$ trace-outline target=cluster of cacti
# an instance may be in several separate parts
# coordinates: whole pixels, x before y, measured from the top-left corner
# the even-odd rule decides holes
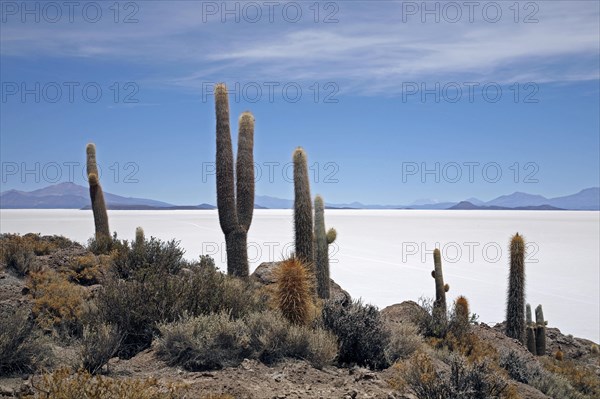
[[[525,344],[525,333],[526,329],[525,322],[525,266],[524,262],[525,256],[525,243],[522,237],[517,233],[512,238],[510,244],[510,261],[509,282],[506,317],[506,335],[519,341]]]
[[[324,202],[321,196],[317,195],[314,202],[314,210],[315,214],[314,227],[315,255],[314,264],[315,264],[316,286],[318,297],[322,299],[329,299],[330,295],[330,282],[329,259],[329,245],[333,243],[337,236],[336,230],[332,228],[326,232],[324,216]]]
[[[104,242],[110,239],[110,235],[107,211],[102,188],[99,181],[99,176],[96,159],[96,148],[93,143],[89,143],[86,148],[87,160],[87,174],[89,186],[92,210],[93,212],[95,227],[95,237],[97,241]]]
[[[535,323],[532,319],[531,304],[526,304],[526,346],[531,353],[538,356],[544,356],[546,353],[546,329],[547,321],[544,320],[542,305],[538,305],[535,311]]]
[[[446,294],[449,290],[449,285],[444,283],[441,260],[441,255],[440,250],[436,248],[433,252],[434,264],[434,269],[431,274],[435,280],[436,296],[433,306],[433,315],[437,323],[446,323],[447,308],[446,299]]]
[[[536,353],[539,356],[544,356],[546,353],[546,329],[547,321],[544,320],[542,305],[541,304],[536,307],[535,311],[536,321],[535,331]]]
[[[254,118],[250,112],[244,112],[239,119],[239,126],[237,160],[234,171],[232,142],[230,128],[228,92],[225,84],[218,84],[215,89],[216,119],[216,163],[217,203],[220,225],[225,236],[227,256],[227,270],[229,275],[248,276],[249,272],[247,253],[247,236],[252,220],[254,205],[254,171],[253,154]]]
[[[308,270],[299,258],[293,257],[283,261],[276,270],[276,291],[275,295],[277,306],[283,315],[291,322],[297,324],[307,324],[309,317],[310,309],[312,305],[312,294],[311,279]]]

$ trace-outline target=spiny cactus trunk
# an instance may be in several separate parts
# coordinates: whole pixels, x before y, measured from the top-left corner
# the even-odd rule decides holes
[[[94,143],[89,143],[86,148],[87,160],[87,171],[90,195],[92,209],[94,218],[95,228],[95,236],[97,241],[102,241],[110,239],[110,234],[107,211],[103,193],[99,180],[98,170],[96,160],[96,149]]]
[[[228,274],[235,275],[241,277],[249,276],[247,252],[247,233],[242,229],[237,229],[225,236],[227,254]]]
[[[536,352],[538,356],[542,356],[546,355],[546,321],[544,318],[542,305],[538,305],[535,310],[536,320],[535,334],[536,336]]]
[[[525,265],[524,261],[525,257],[525,243],[522,237],[518,233],[512,237],[510,245],[510,262],[509,283],[507,305],[507,314],[506,335],[517,340],[525,344]]]
[[[432,272],[432,276],[435,280],[436,294],[436,299],[434,303],[434,307],[433,312],[437,322],[440,323],[445,323],[447,319],[447,310],[446,297],[445,293],[449,290],[449,286],[444,283],[441,260],[441,255],[439,249],[435,248],[433,253],[434,261],[434,271]]]
[[[255,191],[253,150],[254,144],[254,118],[250,112],[244,112],[239,119],[238,147],[236,169],[236,190],[237,206],[238,224],[247,232],[249,229],[252,221],[254,206]]]
[[[294,204],[295,247],[295,256],[306,265],[314,276],[313,253],[313,226],[312,205],[306,155],[303,149],[299,147],[295,150],[293,155],[294,175],[294,191],[295,195]]]
[[[535,337],[536,348],[536,352],[537,356],[542,356],[546,355],[546,327],[542,325],[539,325],[535,327],[535,331],[536,339]]]
[[[324,203],[322,197],[316,196],[314,203],[315,211],[315,219],[314,232],[316,248],[315,249],[315,264],[317,292],[318,297],[324,299],[329,299],[330,295],[330,281],[329,258],[328,248],[329,244],[324,219]]]
[[[225,84],[218,84],[215,89],[216,125],[216,169],[217,191],[217,204],[220,224],[225,237],[227,252],[227,274],[244,277],[249,275],[249,268],[247,256],[247,234],[252,220],[254,205],[254,174],[253,153],[254,119],[251,113],[247,112],[243,113],[239,120],[237,167],[237,186],[234,177],[233,153],[230,128],[228,93]]]
[[[532,313],[530,304],[526,304],[526,325],[529,326],[532,324]]]
[[[233,153],[230,130],[229,108],[228,95],[227,90],[224,84],[218,84],[215,89],[216,121],[216,163],[217,203],[219,219],[223,233],[227,235],[235,229],[238,220],[236,209],[234,178]]]
[[[531,353],[535,355],[537,354],[536,337],[536,332],[535,327],[531,326],[528,326],[526,330],[526,342],[527,348]]]

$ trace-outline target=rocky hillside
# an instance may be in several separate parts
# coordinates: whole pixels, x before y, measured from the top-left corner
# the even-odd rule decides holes
[[[422,336],[420,324],[428,312],[415,302],[407,301],[380,310],[380,316],[398,352],[394,365],[379,370],[336,362],[316,369],[309,360],[287,358],[266,364],[257,359],[245,359],[234,366],[198,371],[172,364],[159,355],[159,341],[155,335],[150,345],[131,356],[112,356],[100,373],[109,382],[143,381],[152,391],[147,397],[269,398],[434,398],[420,388],[433,374],[435,382],[445,380],[457,367],[454,359],[458,356],[466,361],[463,366],[467,376],[478,377],[470,364],[480,365],[490,375],[478,376],[489,383],[494,373],[503,386],[502,392],[490,397],[534,399],[553,398],[595,398],[600,389],[600,358],[594,342],[565,335],[555,328],[547,328],[547,356],[534,356],[520,343],[503,335],[503,325],[472,324],[462,338]],[[89,306],[105,287],[106,276],[117,261],[116,254],[96,255],[82,245],[57,237],[32,237],[26,242],[18,241],[21,246],[31,245],[31,252],[20,253],[18,263],[28,265],[26,270],[15,269],[15,254],[7,250],[11,237],[3,235],[0,271],[0,309],[25,310],[39,334],[36,339],[43,341],[49,349],[43,362],[30,368],[0,369],[0,397],[51,397],[49,383],[61,369],[69,368],[65,375],[72,376],[81,363],[82,334],[76,327],[66,333],[66,326],[76,325],[78,316],[84,318],[86,313],[69,302],[82,300],[83,307]],[[276,263],[266,263],[259,266],[252,277],[256,284],[266,287],[266,293],[274,288]],[[353,302],[349,294],[332,281],[332,296],[335,302],[347,306]],[[7,319],[2,318],[0,332],[0,354],[6,353],[8,338],[2,333],[10,330]],[[41,287],[44,280],[39,276],[45,273],[55,273],[66,278]],[[60,304],[47,304],[50,287],[58,288]],[[49,321],[42,309],[60,309]],[[562,360],[555,359],[558,350],[562,353]],[[80,296],[72,299],[75,291]]]

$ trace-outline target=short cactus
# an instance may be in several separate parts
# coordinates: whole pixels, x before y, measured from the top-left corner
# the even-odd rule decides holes
[[[145,239],[144,231],[142,227],[137,227],[135,233],[135,243],[136,247],[140,247],[144,245]]]
[[[310,271],[314,274],[313,256],[313,223],[312,204],[306,154],[302,148],[298,146],[293,154],[294,186],[294,217],[295,239],[295,256],[307,266]]]
[[[97,241],[105,243],[110,239],[110,234],[108,220],[107,210],[102,188],[99,181],[99,177],[96,159],[96,148],[93,143],[89,143],[86,148],[87,160],[87,172],[89,187],[91,203],[94,218],[95,228],[95,236]]]
[[[334,243],[337,237],[337,232],[335,228],[330,228],[327,232],[326,237],[327,243],[330,244]]]
[[[525,344],[525,265],[524,261],[525,257],[525,242],[522,236],[517,233],[511,238],[510,249],[510,267],[506,319],[507,319],[506,328],[506,335],[519,341]]]
[[[544,356],[546,353],[546,328],[547,322],[544,318],[543,312],[542,305],[538,305],[535,310],[536,322],[536,354],[539,356]]]
[[[298,258],[294,257],[283,261],[275,271],[276,283],[276,292],[275,297],[277,306],[283,315],[292,323],[302,325],[308,322],[312,302],[311,297],[312,292],[309,274],[305,266]]]
[[[558,361],[563,361],[564,355],[563,351],[559,349],[558,349],[555,354],[555,359]]]
[[[319,298],[325,299],[329,299],[330,295],[330,280],[329,257],[328,247],[335,240],[337,233],[333,228],[326,232],[324,217],[324,202],[321,196],[317,195],[314,201],[315,222],[314,227],[315,249],[315,273],[317,294]]]
[[[228,92],[225,84],[218,84],[215,89],[216,125],[216,162],[217,204],[220,224],[225,237],[227,252],[227,268],[228,274],[244,277],[249,275],[249,269],[247,253],[247,235],[252,220],[254,205],[254,165],[253,160],[254,128],[254,118],[250,112],[244,112],[239,119],[238,149],[236,167],[234,172],[232,143],[230,129]],[[233,179],[236,174],[237,179]]]
[[[459,296],[456,300],[454,306],[454,320],[455,326],[454,331],[459,337],[467,333],[470,327],[470,318],[469,303],[467,299],[463,296]]]
[[[435,280],[436,294],[436,298],[434,304],[434,316],[440,321],[445,321],[446,319],[447,308],[446,299],[446,294],[449,290],[449,285],[444,283],[442,268],[441,257],[440,250],[436,248],[433,253],[434,263],[434,269],[432,272],[432,276]]]

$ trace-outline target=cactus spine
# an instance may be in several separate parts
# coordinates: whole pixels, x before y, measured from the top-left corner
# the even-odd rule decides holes
[[[254,205],[254,166],[253,162],[254,124],[254,118],[250,112],[243,112],[239,119],[238,148],[236,165],[237,179],[237,186],[234,182],[234,175],[233,154],[230,127],[228,93],[225,84],[221,83],[215,86],[216,125],[216,169],[217,191],[217,204],[220,224],[225,237],[227,252],[227,266],[228,274],[239,276],[248,276],[249,272],[247,253],[247,234],[252,220]]]
[[[294,184],[294,216],[295,238],[295,256],[306,265],[309,270],[314,274],[313,255],[313,223],[312,206],[306,154],[302,148],[298,146],[293,154]]]
[[[104,241],[110,239],[110,235],[107,211],[102,188],[99,181],[99,177],[96,159],[96,149],[95,144],[89,143],[86,148],[87,160],[87,172],[92,210],[93,212],[95,227],[95,236],[97,241]]]
[[[511,238],[510,247],[510,263],[509,282],[506,317],[507,321],[506,328],[506,335],[519,341],[525,344],[525,297],[524,293],[525,287],[525,266],[524,262],[525,256],[525,243],[522,237],[517,233]]]
[[[440,322],[445,322],[446,320],[447,309],[446,300],[446,294],[449,290],[449,285],[444,283],[441,260],[440,250],[436,248],[433,253],[434,261],[434,269],[431,274],[435,280],[436,292],[436,299],[433,306],[434,317]]]
[[[536,322],[535,333],[536,339],[536,354],[539,356],[544,356],[546,353],[546,327],[547,321],[544,320],[542,305],[538,305],[535,310]]]
[[[335,241],[337,234],[333,228],[326,232],[324,217],[324,203],[322,197],[317,195],[314,202],[315,220],[314,230],[315,244],[315,268],[317,291],[318,298],[329,299],[330,295],[330,280],[329,257],[328,246]]]
[[[526,306],[526,325],[529,326],[532,324],[532,314],[531,307],[529,303],[527,303]]]

